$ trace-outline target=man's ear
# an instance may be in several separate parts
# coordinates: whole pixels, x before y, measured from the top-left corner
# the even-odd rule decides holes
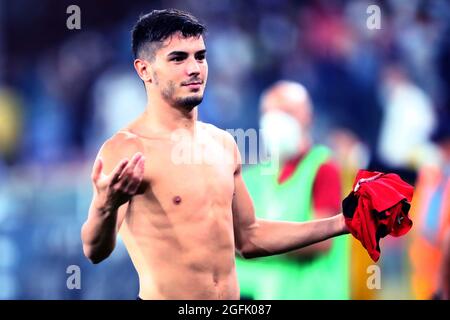
[[[152,82],[152,74],[150,68],[151,68],[149,62],[145,61],[147,60],[139,59],[139,58],[134,60],[134,66],[136,71],[141,79],[145,82]]]

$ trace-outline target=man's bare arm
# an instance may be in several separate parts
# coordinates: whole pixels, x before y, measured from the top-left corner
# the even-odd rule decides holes
[[[100,157],[95,162],[92,174],[92,178],[94,193],[90,207],[87,221],[83,225],[81,233],[84,254],[92,263],[98,263],[108,257],[114,249],[116,242],[116,237],[122,221],[127,209],[127,203],[137,192],[143,178],[145,158],[140,153],[136,153],[131,160],[125,159],[121,160],[108,176],[102,173],[103,163]]]
[[[331,249],[332,245],[332,239],[328,239],[302,248],[298,250],[290,251],[287,255],[295,259],[300,259],[300,260],[313,258],[319,255],[327,252]],[[334,216],[339,213],[334,211],[328,210],[323,210],[319,211],[315,210],[313,219],[322,219],[329,218]]]
[[[257,219],[255,215],[254,205],[243,180],[241,173],[240,157],[238,155],[238,163],[236,167],[235,178],[235,194],[233,200],[233,218],[236,250],[245,258],[251,258],[279,254],[302,248],[336,236],[348,233],[343,214],[337,215],[333,217],[304,222],[273,221],[262,219]]]

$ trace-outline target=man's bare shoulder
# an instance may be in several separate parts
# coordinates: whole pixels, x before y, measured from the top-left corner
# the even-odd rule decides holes
[[[231,133],[226,130],[221,129],[211,124],[205,123],[200,123],[201,126],[203,126],[203,130],[207,131],[210,136],[223,147],[223,149],[227,151],[229,156],[231,156],[231,160],[236,168],[235,173],[239,173],[241,166],[241,159],[239,150],[235,139]]]
[[[105,141],[101,147],[98,155],[102,160],[104,164],[104,169],[106,173],[110,172],[122,159],[131,159],[135,153],[144,151],[143,144],[141,140],[138,136],[130,132],[123,130],[121,130]]]
[[[199,122],[197,123],[214,138],[220,141],[226,142],[228,146],[233,146],[235,145],[235,141],[233,136],[228,131],[221,129],[214,125],[209,123]]]

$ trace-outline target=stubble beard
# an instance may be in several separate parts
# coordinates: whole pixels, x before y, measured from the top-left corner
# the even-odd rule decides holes
[[[201,103],[203,99],[203,95],[198,96],[178,97],[174,97],[175,91],[175,85],[173,81],[169,81],[166,87],[162,91],[162,95],[163,99],[171,105],[178,109],[189,112]]]

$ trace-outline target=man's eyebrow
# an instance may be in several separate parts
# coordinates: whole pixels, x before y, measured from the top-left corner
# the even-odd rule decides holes
[[[184,56],[188,55],[188,53],[183,51],[173,51],[171,52],[167,55],[168,57],[173,56]],[[195,52],[195,55],[199,54],[203,54],[206,53],[206,49],[205,49]]]
[[[189,54],[187,52],[179,51],[174,51],[170,52],[167,56],[169,57],[170,56],[184,56]]]

